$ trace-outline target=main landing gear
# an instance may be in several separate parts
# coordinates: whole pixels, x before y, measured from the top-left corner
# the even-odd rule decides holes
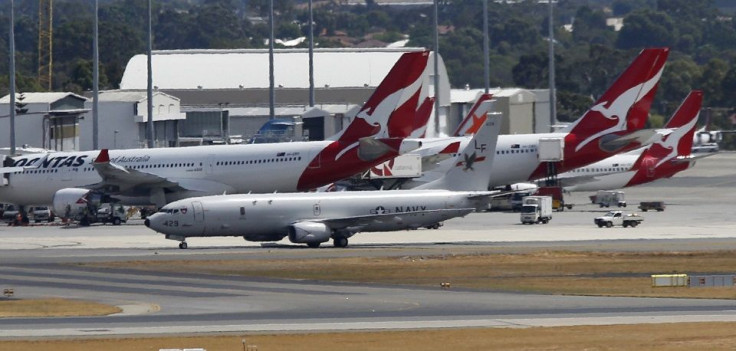
[[[188,243],[187,245],[186,241],[181,241],[179,244],[179,248],[182,249],[187,249],[188,247]]]
[[[340,236],[339,237],[335,237],[333,240],[333,243],[334,247],[340,247],[342,248],[347,247],[348,243],[348,238]]]

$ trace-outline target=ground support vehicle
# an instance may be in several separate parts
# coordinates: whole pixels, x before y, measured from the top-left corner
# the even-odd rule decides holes
[[[629,227],[635,227],[641,223],[645,219],[637,214],[626,214],[622,211],[616,211],[610,211],[604,215],[595,218],[594,223],[600,228],[604,227],[623,226],[624,228]]]
[[[48,206],[37,206],[32,208],[31,213],[33,219],[35,223],[42,222],[40,221],[53,222],[55,219],[55,215]]]
[[[547,223],[552,219],[552,205],[553,201],[551,196],[528,196],[523,199],[523,203],[521,208],[520,219],[522,224]]]
[[[663,201],[642,201],[638,207],[643,211],[645,212],[649,210],[655,210],[661,212],[662,210],[663,212],[666,207]]]
[[[543,187],[539,187],[533,195],[540,196],[550,196],[552,199],[552,209],[556,211],[564,211],[565,208],[569,209],[573,209],[573,204],[565,204],[562,188],[558,186],[547,186]]]
[[[616,205],[616,206],[625,208],[627,205],[625,198],[625,193],[622,191],[598,191],[599,192],[595,195],[590,196],[592,203],[601,205],[599,207],[608,207]]]
[[[120,205],[116,205],[104,204],[97,211],[97,221],[104,224],[108,223],[112,223],[114,225],[119,225],[127,221],[127,212],[124,207]]]

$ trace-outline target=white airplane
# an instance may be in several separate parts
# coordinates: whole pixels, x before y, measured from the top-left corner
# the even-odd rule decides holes
[[[564,173],[560,174],[558,178],[559,183],[566,191],[590,191],[618,189],[642,184],[663,178],[668,178],[694,165],[696,159],[691,153],[695,129],[702,103],[703,95],[701,91],[692,91],[683,102],[664,127],[663,134],[667,134],[660,140],[647,147],[635,150],[624,154],[616,155],[599,162]]]
[[[200,146],[181,148],[112,150],[34,154],[3,159],[1,170],[3,181],[0,185],[0,201],[23,206],[52,204],[59,215],[72,215],[87,211],[87,204],[96,201],[119,201],[123,204],[134,205],[154,204],[160,207],[169,202],[194,196],[230,193],[289,191],[305,191],[350,176],[419,146],[419,141],[406,139],[415,128],[416,111],[424,101],[426,89],[423,73],[427,66],[429,51],[403,54],[352,122],[340,133],[329,140],[291,143]]]
[[[332,238],[335,247],[347,247],[349,237],[361,231],[392,231],[425,227],[436,228],[444,220],[465,215],[488,203],[491,192],[487,191],[488,175],[494,157],[496,141],[500,127],[498,115],[490,116],[465,150],[456,157],[454,165],[444,177],[415,190],[392,190],[295,193],[246,194],[199,197],[172,202],[144,221],[146,226],[165,235],[167,239],[180,241],[179,248],[187,248],[186,237],[240,236],[249,241],[278,241],[287,236],[292,243],[303,243],[315,248]]]
[[[564,141],[563,161],[556,163],[557,172],[564,172],[602,160],[616,154],[636,149],[657,139],[656,131],[643,129],[669,52],[667,48],[644,49],[611,86],[583,116],[563,130],[552,133],[501,135],[498,138],[495,160],[490,175],[490,187],[494,187],[535,180],[547,176],[547,162],[540,162],[538,148],[542,139],[560,139]],[[463,148],[471,137],[465,136],[423,140],[422,147],[412,152],[422,156],[423,176],[402,183],[401,188],[409,189],[438,178],[452,164],[442,155],[452,155]],[[464,135],[472,133],[476,123],[483,120],[483,115],[489,107],[490,96],[482,96],[457,130],[455,135]]]

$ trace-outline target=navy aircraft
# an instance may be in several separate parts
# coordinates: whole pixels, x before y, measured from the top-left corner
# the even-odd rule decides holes
[[[292,243],[302,243],[314,248],[331,239],[335,247],[344,247],[348,245],[348,238],[361,231],[392,231],[425,227],[436,228],[445,220],[465,215],[487,205],[493,192],[487,191],[488,178],[495,153],[500,124],[499,115],[495,114],[488,117],[480,129],[462,152],[458,154],[451,169],[441,178],[411,190],[392,190],[292,193],[246,194],[199,197],[172,202],[144,221],[146,226],[165,235],[167,239],[180,241],[179,248],[187,248],[186,237],[240,236],[249,241],[278,241],[287,236]]]

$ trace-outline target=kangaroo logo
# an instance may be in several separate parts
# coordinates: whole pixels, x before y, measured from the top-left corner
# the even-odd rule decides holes
[[[613,126],[592,135],[581,142],[575,149],[576,152],[583,148],[584,146],[602,136],[613,132],[624,131],[627,129],[627,116],[633,105],[640,101],[643,98],[657,85],[663,71],[663,68],[649,80],[635,86],[627,90],[616,98],[613,102],[605,101],[595,105],[590,108],[589,112],[593,111],[597,112],[607,120],[617,122]]]
[[[659,145],[663,148],[670,151],[665,157],[661,158],[659,162],[654,166],[654,168],[658,167],[662,164],[678,156],[678,146],[683,136],[685,136],[688,132],[694,128],[696,123],[698,119],[699,114],[695,114],[697,115],[689,122],[685,125],[678,128],[673,131],[668,135],[664,137],[662,141],[657,143]]]

